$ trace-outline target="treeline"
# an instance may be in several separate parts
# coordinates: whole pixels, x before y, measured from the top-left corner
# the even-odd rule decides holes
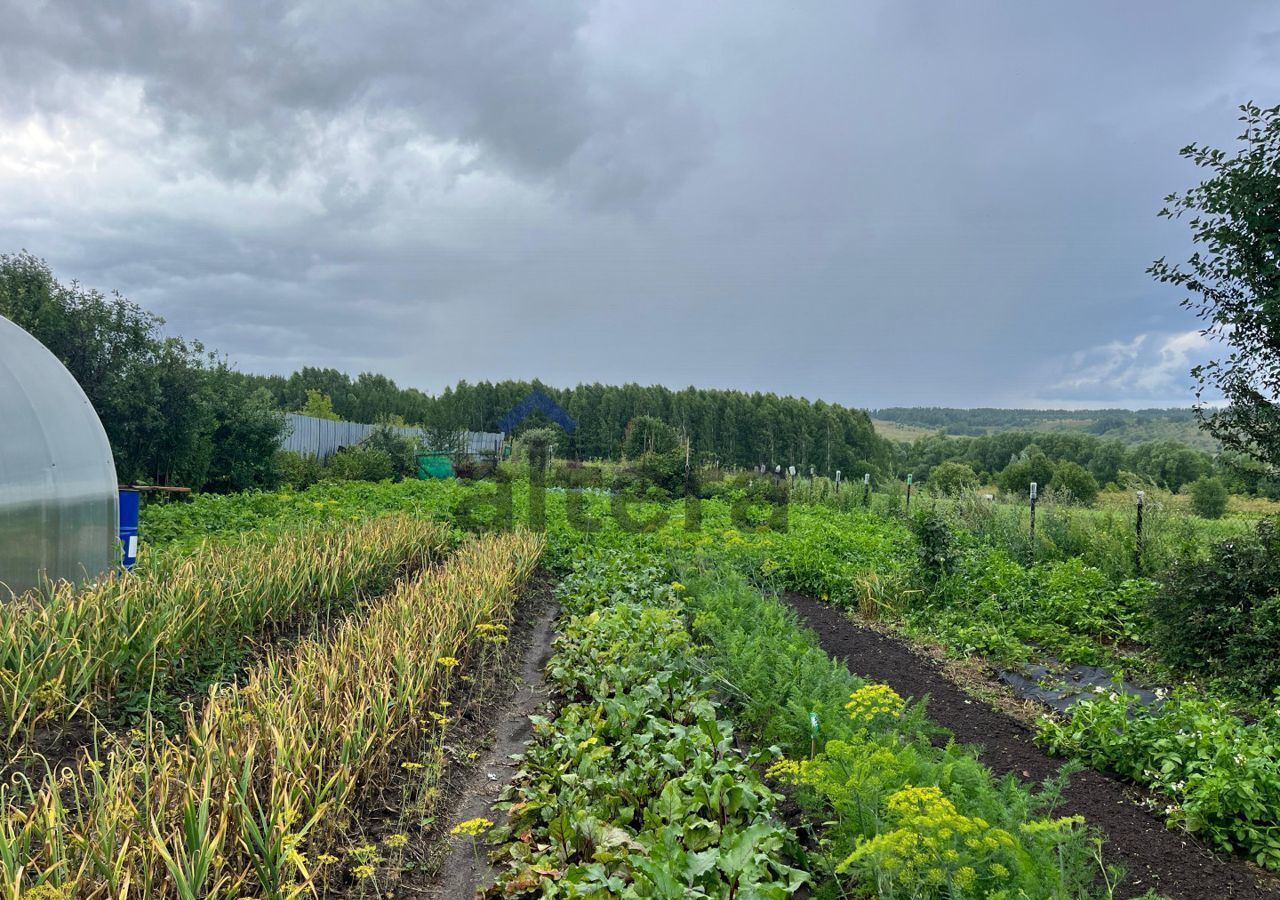
[[[498,431],[501,418],[536,389],[546,394],[576,421],[576,429],[557,440],[555,455],[574,459],[619,459],[632,421],[651,416],[670,425],[690,446],[699,463],[736,467],[792,465],[807,472],[810,465],[822,474],[871,472],[887,476],[893,469],[893,446],[876,434],[867,413],[834,404],[766,393],[688,388],[676,390],[661,386],[583,384],[572,388],[552,388],[538,381],[461,382],[432,397],[414,389],[402,389],[383,376],[363,374],[353,378],[333,369],[304,368],[290,376],[255,377],[256,384],[271,392],[282,409],[304,409],[309,390],[330,397],[334,414],[353,421],[376,422],[395,416],[397,421],[443,429]],[[555,426],[544,413],[534,412],[515,431],[516,435],[530,428]]]
[[[76,284],[60,285],[44,261],[23,252],[16,255],[0,255],[0,314],[24,328],[53,352],[79,382],[102,421],[112,447],[119,480],[230,491],[273,484],[276,478],[273,459],[285,421],[276,399],[253,380],[231,369],[225,360],[205,351],[201,344],[161,334],[163,320],[116,294],[108,296]]]
[[[267,391],[279,408],[288,411],[307,411],[308,392],[330,399],[332,413],[339,419],[370,424],[386,422],[414,425],[428,425],[433,423],[436,414],[434,398],[414,388],[401,388],[391,379],[380,374],[362,373],[354,378],[333,368],[305,367],[289,376],[249,376],[257,386]]]
[[[933,468],[945,462],[967,464],[983,482],[1001,484],[1016,476],[1001,477],[1010,467],[1021,463],[1044,475],[1044,464],[1036,465],[1042,457],[1050,463],[1068,462],[1082,467],[1100,487],[1124,485],[1133,480],[1154,484],[1176,492],[1204,476],[1220,477],[1234,492],[1280,496],[1280,483],[1262,467],[1242,456],[1226,453],[1214,455],[1171,440],[1150,441],[1133,445],[1088,434],[1067,432],[1011,431],[980,437],[932,435],[900,447],[900,466],[927,480]],[[1015,475],[1021,478],[1021,467]]]
[[[876,434],[867,413],[834,404],[766,393],[686,388],[677,391],[661,386],[587,384],[560,390],[535,383],[506,381],[471,385],[463,382],[439,395],[434,415],[440,424],[491,431],[503,414],[536,388],[540,388],[576,420],[576,428],[556,453],[582,459],[620,457],[630,422],[642,416],[657,418],[674,428],[703,462],[732,467],[793,465],[806,470],[810,465],[823,474],[868,470],[887,475],[893,468],[892,446]],[[526,425],[550,424],[531,416]]]

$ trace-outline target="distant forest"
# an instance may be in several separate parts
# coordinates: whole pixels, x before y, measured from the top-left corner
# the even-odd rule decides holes
[[[1154,408],[1138,410],[1114,409],[1091,409],[1087,410],[914,407],[888,407],[871,411],[871,417],[875,420],[958,436],[979,436],[1008,431],[1080,432],[1132,444],[1155,440],[1174,440],[1208,452],[1217,452],[1219,444],[1199,427],[1193,410],[1189,408]]]
[[[496,430],[500,418],[537,388],[555,401],[576,421],[577,428],[557,443],[557,455],[581,459],[619,459],[630,422],[647,415],[666,422],[689,441],[698,462],[734,467],[794,465],[806,472],[811,465],[820,474],[872,472],[885,477],[893,472],[893,444],[878,436],[866,412],[832,404],[764,393],[686,388],[677,391],[663,386],[581,384],[572,388],[553,388],[538,381],[460,382],[434,397],[412,388],[403,390],[387,377],[365,373],[353,378],[334,369],[305,368],[289,376],[243,376],[271,394],[282,409],[299,410],[306,406],[308,390],[330,397],[335,415],[359,422],[401,421],[407,424],[428,424],[436,429]],[[534,412],[515,432],[553,424],[544,414]]]

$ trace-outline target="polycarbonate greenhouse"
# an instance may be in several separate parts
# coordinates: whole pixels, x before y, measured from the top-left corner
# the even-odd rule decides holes
[[[97,575],[114,563],[118,553],[118,488],[111,449],[102,424],[82,389],[61,362],[35,338],[7,319],[0,317],[0,586],[0,600],[38,585],[42,577],[78,581]]]

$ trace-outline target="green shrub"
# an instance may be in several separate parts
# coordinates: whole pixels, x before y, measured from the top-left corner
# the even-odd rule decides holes
[[[1050,485],[1054,490],[1067,492],[1073,500],[1084,505],[1092,505],[1096,499],[1099,489],[1096,479],[1087,469],[1075,462],[1065,459],[1055,466]]]
[[[932,584],[941,576],[951,572],[961,553],[961,546],[955,530],[942,511],[934,507],[913,515],[911,525],[918,542],[916,550],[926,580]]]
[[[1154,646],[1169,664],[1184,671],[1227,676],[1258,692],[1264,694],[1280,686],[1280,598],[1280,533],[1274,520],[1262,520],[1254,534],[1219,542],[1210,553],[1184,559],[1166,574],[1152,604]]]
[[[930,471],[927,482],[931,492],[938,496],[954,496],[971,493],[977,489],[980,480],[972,467],[964,463],[948,461],[936,466]]]
[[[282,484],[294,490],[303,490],[320,481],[324,475],[324,467],[317,457],[280,449],[275,456],[275,466]]]
[[[360,446],[353,448],[342,448],[329,459],[325,473],[328,478],[345,481],[379,481],[393,479],[396,471],[393,459],[384,449]]]
[[[1203,475],[1191,484],[1189,489],[1192,508],[1195,514],[1204,518],[1213,519],[1221,518],[1226,511],[1229,495],[1227,490],[1221,479],[1215,476]]]
[[[672,427],[660,419],[650,416],[638,416],[630,421],[627,426],[622,447],[624,457],[634,460],[650,453],[664,454],[677,450],[680,446],[679,434]]]
[[[635,470],[648,487],[655,487],[669,496],[678,496],[684,493],[686,473],[684,451],[677,449],[663,452],[656,451],[644,453],[635,466]],[[695,494],[697,485],[691,485]],[[690,479],[696,481],[691,471]]]
[[[1021,455],[996,476],[997,483],[1001,490],[1013,497],[1027,497],[1030,483],[1035,481],[1041,490],[1046,489],[1052,480],[1055,469],[1055,465],[1042,450],[1033,444],[1024,449]]]
[[[385,453],[391,464],[392,478],[397,481],[416,476],[417,470],[418,442],[389,425],[377,425],[361,442],[361,448],[367,450],[376,450]]]
[[[512,461],[525,464],[531,467],[546,470],[552,459],[557,445],[563,445],[565,434],[563,430],[557,427],[541,427],[528,429],[514,443],[512,451]]]

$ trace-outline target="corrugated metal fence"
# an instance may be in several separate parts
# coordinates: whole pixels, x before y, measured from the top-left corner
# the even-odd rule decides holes
[[[323,460],[331,456],[341,447],[355,446],[375,429],[374,425],[323,419],[292,413],[286,414],[289,428],[281,444],[283,449],[306,455],[317,456]],[[504,435],[500,433],[468,432],[461,432],[466,454],[474,456],[486,452],[501,451]],[[398,432],[414,439],[420,438],[425,434],[421,428],[395,428]]]

